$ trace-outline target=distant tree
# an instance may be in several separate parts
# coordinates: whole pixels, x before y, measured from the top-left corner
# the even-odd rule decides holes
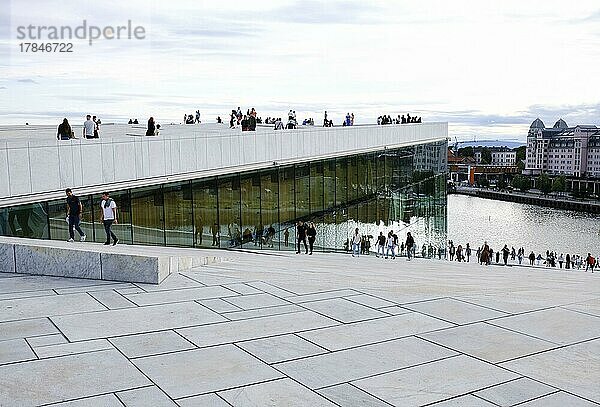
[[[537,187],[544,195],[546,195],[552,191],[552,180],[545,174],[543,174],[538,177],[536,181]]]
[[[458,152],[459,156],[464,157],[474,157],[474,152],[473,147],[469,146],[467,147],[459,148]]]
[[[553,192],[557,192],[561,193],[565,192],[566,188],[566,177],[563,175],[560,176],[555,178],[552,182],[552,186],[551,188]]]
[[[521,146],[515,149],[516,153],[516,159],[518,163],[520,160],[523,161],[526,159],[526,146]]]
[[[491,152],[489,148],[484,147],[481,151],[481,163],[484,164],[491,164],[492,160],[492,156]]]
[[[511,184],[514,188],[519,190],[523,192],[525,192],[531,189],[531,181],[528,176],[520,175],[516,175],[513,179],[511,183]]]
[[[488,180],[486,177],[480,176],[477,180],[477,185],[480,187],[486,187],[486,189],[490,185]]]
[[[525,164],[524,160],[517,160],[517,167],[520,173],[521,172],[525,169]]]
[[[498,179],[496,183],[497,188],[500,190],[504,190],[507,188],[508,184],[504,177],[504,174],[501,174]]]

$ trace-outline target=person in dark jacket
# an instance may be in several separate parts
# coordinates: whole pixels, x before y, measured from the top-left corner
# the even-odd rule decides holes
[[[148,121],[148,125],[146,133],[146,136],[154,136],[155,134],[156,127],[155,125],[154,118],[152,117],[150,117]]]
[[[407,232],[406,244],[405,244],[407,252],[408,260],[410,260],[414,255],[414,248],[415,242],[410,232]]]
[[[70,125],[67,119],[65,117],[63,121],[58,127],[57,136],[58,141],[59,140],[68,140],[72,138],[72,130]]]
[[[316,239],[316,231],[315,224],[311,222],[308,227],[306,231],[307,237],[308,235],[309,249],[309,255],[312,255],[314,243]]]
[[[303,223],[302,221],[298,221],[297,226],[297,231],[296,235],[297,239],[297,250],[296,254],[300,254],[301,250],[301,243],[304,243],[305,253],[308,254],[308,248],[306,240],[306,227]]]

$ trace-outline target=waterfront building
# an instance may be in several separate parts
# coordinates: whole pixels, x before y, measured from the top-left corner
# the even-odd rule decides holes
[[[492,147],[488,148],[491,154],[491,162],[487,165],[506,167],[511,167],[516,165],[516,150],[511,149],[506,147]],[[479,147],[474,149],[474,157],[477,164],[479,165],[483,164],[482,161],[482,154],[483,148]]]
[[[570,128],[565,121],[560,118],[551,128],[547,128],[538,117],[531,125],[528,133],[525,168],[523,172],[526,175],[538,175],[545,173],[552,175],[562,175],[575,177],[600,178],[600,128],[594,125],[578,125]]]
[[[143,131],[130,126],[104,124],[101,139],[56,141],[53,126],[4,127],[0,131],[0,235],[66,240],[68,235],[65,213],[64,188],[71,188],[80,198],[84,208],[82,227],[91,241],[104,242],[104,232],[98,213],[100,193],[107,189],[119,207],[119,223],[112,228],[123,243],[192,247],[294,249],[295,223],[299,220],[316,222],[318,233],[316,247],[320,250],[343,250],[352,230],[358,226],[362,234],[374,236],[391,228],[401,236],[410,230],[419,242],[444,247],[446,236],[447,123],[426,123],[398,126],[358,126],[277,131],[262,126],[250,135],[215,124],[193,126],[163,125],[159,137],[143,137]]]

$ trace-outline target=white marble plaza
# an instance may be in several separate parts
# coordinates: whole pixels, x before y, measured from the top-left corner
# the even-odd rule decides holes
[[[600,274],[522,267],[481,266],[432,260],[383,260],[370,255],[357,258],[340,254],[295,255],[283,252],[227,252],[230,261],[198,267],[186,272],[173,273],[161,284],[123,283],[0,272],[0,406],[185,406],[311,406],[437,406],[498,406],[551,407],[600,405]]]

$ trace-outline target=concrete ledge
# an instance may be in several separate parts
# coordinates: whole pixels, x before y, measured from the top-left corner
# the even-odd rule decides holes
[[[128,245],[121,245],[116,247],[93,243],[70,243],[58,241],[0,237],[0,272],[67,277],[115,281],[160,284],[169,274],[189,270],[195,267],[223,261],[222,257],[212,254],[206,255],[197,249],[178,249]]]
[[[5,244],[0,244],[0,272],[7,273],[14,273],[16,270],[15,258],[14,245],[9,243]]]

